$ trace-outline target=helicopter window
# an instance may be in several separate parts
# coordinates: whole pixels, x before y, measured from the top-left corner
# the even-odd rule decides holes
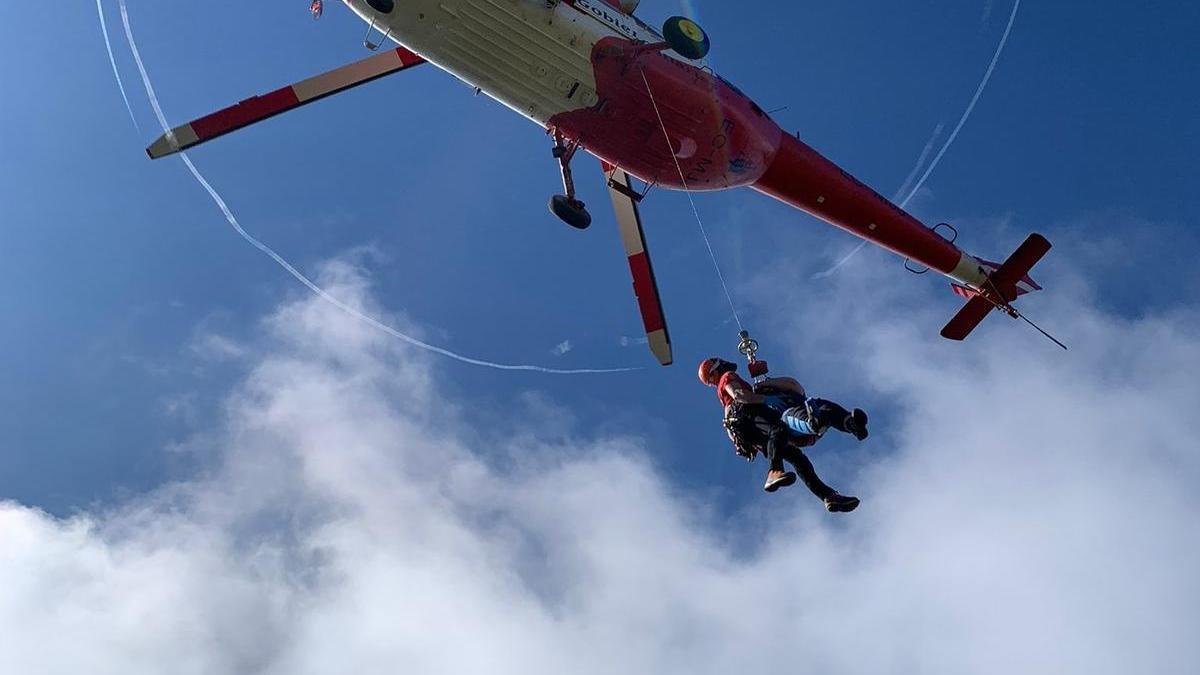
[[[394,8],[394,0],[366,0],[368,5],[377,11],[383,14],[388,14],[392,12]]]

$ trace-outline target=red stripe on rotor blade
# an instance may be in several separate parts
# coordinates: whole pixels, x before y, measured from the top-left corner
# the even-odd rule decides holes
[[[233,131],[270,116],[277,115],[301,104],[291,85],[263,95],[252,97],[230,107],[201,118],[191,123],[192,128],[199,140],[204,141]]]
[[[399,47],[393,50],[399,58],[404,67],[411,67],[425,62],[425,59],[417,54],[403,47]]]
[[[638,302],[646,334],[665,329],[665,320],[650,264],[648,255],[643,252],[628,257],[629,264],[634,281],[633,286]]]

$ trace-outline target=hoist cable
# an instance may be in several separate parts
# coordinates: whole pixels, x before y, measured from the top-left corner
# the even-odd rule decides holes
[[[721,267],[712,245],[681,166],[678,157],[675,153],[667,128],[643,68],[638,67],[648,94],[664,135],[667,146],[679,174],[683,188],[686,193],[701,234],[729,305],[733,317],[740,331],[744,328]]]

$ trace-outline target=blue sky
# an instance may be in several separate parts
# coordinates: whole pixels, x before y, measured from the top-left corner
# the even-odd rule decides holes
[[[710,452],[678,479],[693,486],[747,487],[722,460],[709,393],[694,385],[691,362],[734,345],[727,312],[682,195],[658,192],[644,209],[678,355],[677,367],[660,371],[638,347],[621,349],[618,340],[640,332],[601,183],[589,161],[580,162],[580,183],[601,222],[586,234],[560,228],[543,206],[558,181],[541,131],[436,70],[421,68],[272,121],[193,153],[248,228],[305,268],[359,246],[372,247],[371,275],[388,309],[405,312],[433,340],[485,358],[568,366],[646,365],[636,375],[560,378],[495,373],[445,362],[441,382],[458,396],[497,405],[528,389],[587,413],[587,424],[626,427],[671,441],[672,453]],[[192,364],[188,345],[203,328],[247,340],[263,310],[303,289],[237,238],[177,161],[149,162],[141,152],[156,128],[122,39],[115,4],[107,9],[118,55],[143,132],[133,132],[114,86],[92,7],[62,16],[37,3],[9,3],[3,10],[3,42],[33,68],[9,69],[8,85],[22,92],[0,106],[6,130],[0,180],[6,214],[0,265],[6,280],[0,303],[8,328],[0,334],[6,376],[0,387],[0,494],[61,512],[153,485],[190,467],[162,450],[198,420],[165,413],[164,402],[191,400],[203,419],[237,370]],[[913,207],[924,220],[957,222],[968,250],[998,259],[1028,230],[1042,230],[1060,245],[1039,272],[1053,294],[1055,270],[1069,260],[1097,270],[1088,280],[1099,302],[1126,316],[1195,300],[1196,274],[1188,263],[1195,246],[1198,103],[1188,36],[1198,11],[1180,6],[1081,12],[1071,6],[1030,3],[1023,10],[996,74],[978,109]],[[990,58],[1011,6],[992,3],[864,3],[853,10],[822,3],[761,3],[751,14],[731,3],[701,4],[701,18],[714,37],[714,66],[769,109],[788,106],[775,117],[881,192],[895,191],[939,123],[952,128]],[[167,113],[175,123],[362,56],[360,24],[337,4],[314,24],[303,7],[222,2],[159,5],[134,1],[129,10]],[[850,237],[747,191],[698,197],[751,329],[775,312],[804,313],[804,307],[778,307],[744,283],[777,243],[789,252],[770,264],[821,270],[852,246]],[[811,355],[805,365],[775,359],[778,370],[795,369],[810,386],[887,414],[889,406]],[[870,251],[860,262],[895,267],[894,282],[952,314],[956,303],[936,278],[912,279],[885,255]],[[652,23],[675,9],[674,3],[646,2],[641,12]],[[1040,349],[1030,335],[997,324],[986,328]],[[769,355],[791,338],[758,330]],[[57,40],[27,28],[54,22]],[[565,339],[575,348],[559,359],[550,350]],[[1040,316],[1069,339],[1071,326]]]
[[[567,229],[545,210],[559,179],[543,132],[434,68],[418,68],[224,138],[190,154],[249,230],[348,301],[430,341],[481,358],[568,368],[640,366],[633,374],[562,377],[478,369],[409,349],[324,304],[235,234],[179,161],[145,159],[156,126],[122,37],[116,1],[105,2],[116,54],[141,131],[134,131],[112,77],[93,4],[3,3],[0,42],[8,50],[0,122],[0,571],[0,623],[20,649],[0,651],[0,672],[68,672],[131,672],[129,658],[153,672],[367,672],[410,659],[428,672],[527,671],[529,662],[580,672],[728,672],[778,647],[768,638],[786,628],[814,667],[837,672],[1186,672],[1195,659],[1198,458],[1190,421],[1200,400],[1200,273],[1196,272],[1200,115],[1195,39],[1200,9],[1172,2],[1145,7],[1025,2],[991,83],[963,132],[910,208],[925,222],[954,222],[965,250],[999,260],[1033,230],[1057,244],[1033,275],[1048,289],[1021,306],[1073,347],[1065,355],[1019,324],[994,317],[962,346],[936,337],[961,302],[940,278],[910,276],[893,257],[869,248],[828,279],[812,279],[857,245],[852,237],[750,191],[696,196],[740,310],[777,373],[795,374],[812,392],[871,410],[874,434],[865,445],[829,437],[812,454],[823,476],[865,500],[852,518],[830,519],[802,489],[764,496],[761,462],[748,467],[730,452],[711,391],[696,383],[694,363],[717,352],[732,356],[736,332],[684,195],[656,190],[642,207],[678,360],[662,370],[640,344],[637,311],[598,167],[582,157],[575,175],[597,221],[586,233]],[[938,126],[953,128],[991,58],[1012,6],[1001,0],[864,3],[691,3],[713,39],[712,65],[810,143],[886,195],[900,187]],[[130,3],[134,31],[167,115],[174,124],[363,56],[363,25],[333,1],[317,23],[303,3]],[[681,3],[646,0],[638,14],[657,24]],[[469,654],[444,641],[465,629],[477,637]],[[856,631],[837,630],[822,612],[837,606]],[[787,598],[765,605],[786,578]]]

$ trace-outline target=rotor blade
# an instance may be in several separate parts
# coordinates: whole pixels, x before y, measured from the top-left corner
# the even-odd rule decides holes
[[[171,133],[160,136],[146,151],[152,160],[179,152],[245,127],[329,96],[415,66],[425,62],[423,58],[402,46],[357,62],[352,63],[260,96],[256,96],[224,109],[175,128]]]
[[[662,365],[667,366],[673,362],[672,348],[667,328],[661,300],[646,243],[635,192],[629,174],[604,163],[605,174],[610,175],[609,190],[615,211],[620,232],[633,279],[633,285],[651,351]]]

